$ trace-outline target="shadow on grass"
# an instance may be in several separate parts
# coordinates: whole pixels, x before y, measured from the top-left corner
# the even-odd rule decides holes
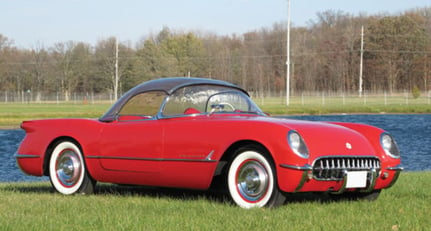
[[[107,184],[101,184],[96,186],[95,195],[107,195],[130,196],[141,196],[157,198],[164,198],[184,200],[195,200],[204,199],[217,202],[224,203],[229,203],[229,200],[227,194],[221,191],[212,190],[212,189],[204,191],[200,190],[185,189],[173,188],[153,187],[147,186],[123,185]]]
[[[130,196],[137,196],[157,198],[166,198],[180,200],[199,200],[203,199],[215,202],[229,204],[233,205],[226,190],[216,189],[210,189],[205,191],[173,188],[167,188],[143,186],[125,185],[120,185],[104,183],[98,183],[95,189],[94,195],[113,196],[125,197]],[[14,183],[3,186],[1,190],[17,192],[29,194],[33,193],[38,194],[50,194],[57,193],[52,187],[49,182],[44,182],[40,183]],[[294,203],[306,203],[310,202],[325,203],[329,203],[335,201],[325,193],[295,193],[295,194],[286,194],[287,199],[285,204]]]

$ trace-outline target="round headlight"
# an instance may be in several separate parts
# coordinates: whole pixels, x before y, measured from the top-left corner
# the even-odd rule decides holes
[[[303,158],[308,158],[309,156],[308,149],[305,143],[299,133],[293,130],[289,131],[289,132],[287,137],[289,145],[293,152],[297,155]]]
[[[394,140],[390,134],[385,132],[386,133],[382,133],[380,140],[381,145],[386,154],[393,158],[398,158],[400,157],[400,153],[398,148]]]

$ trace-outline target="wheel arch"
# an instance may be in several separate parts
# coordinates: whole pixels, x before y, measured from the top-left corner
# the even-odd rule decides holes
[[[273,164],[275,165],[275,161],[271,153],[267,147],[261,143],[257,141],[253,140],[240,140],[231,144],[226,150],[223,154],[216,168],[216,170],[214,174],[214,178],[216,176],[222,175],[226,172],[226,168],[231,160],[234,158],[236,151],[240,149],[241,148],[248,146],[254,146],[264,151],[268,158],[270,158]]]

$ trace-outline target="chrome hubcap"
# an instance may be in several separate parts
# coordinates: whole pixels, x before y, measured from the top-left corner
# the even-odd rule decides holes
[[[72,150],[64,150],[59,156],[59,157],[56,164],[56,171],[58,179],[62,185],[67,186],[65,187],[70,187],[76,184],[80,178],[81,168],[81,163],[78,154],[77,154]]]
[[[258,162],[254,160],[251,160],[244,163],[239,169],[237,176],[237,188],[241,196],[245,199],[249,201],[254,201],[252,202],[258,201],[265,196],[266,192],[267,192],[269,180],[268,176],[267,171],[263,165]]]

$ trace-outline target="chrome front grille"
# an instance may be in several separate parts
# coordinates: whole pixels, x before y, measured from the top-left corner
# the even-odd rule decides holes
[[[369,171],[374,168],[378,173],[381,167],[379,159],[375,157],[368,157],[356,156],[352,157],[348,156],[334,156],[332,157],[323,157],[319,158],[314,162],[313,167],[313,177],[318,180],[342,180],[344,175],[343,174],[344,170],[351,171]]]

